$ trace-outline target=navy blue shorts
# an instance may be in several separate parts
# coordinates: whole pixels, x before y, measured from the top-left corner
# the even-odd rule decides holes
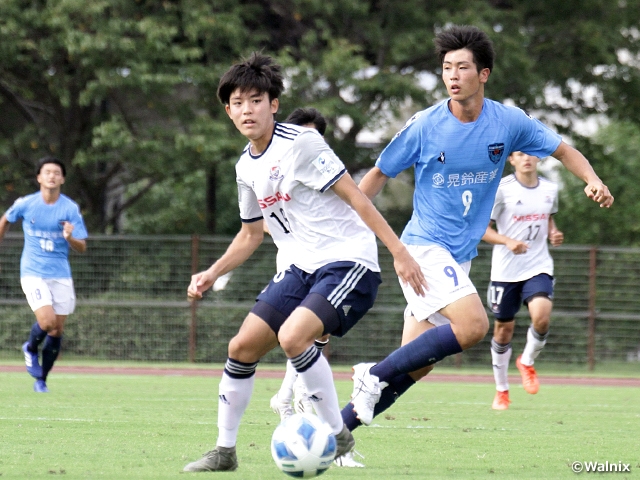
[[[554,280],[552,276],[543,273],[535,276],[527,280],[518,282],[490,282],[487,294],[487,303],[495,316],[497,321],[508,321],[513,320],[521,305],[527,305],[530,300],[535,297],[542,296],[553,299]]]
[[[252,312],[267,322],[277,335],[282,324],[298,306],[303,306],[314,312],[322,321],[325,326],[324,334],[329,333],[334,336],[341,337],[358,322],[373,305],[381,279],[381,275],[360,264],[353,262],[342,261],[328,264],[309,274],[292,265],[286,271],[276,274],[267,286],[258,296]]]

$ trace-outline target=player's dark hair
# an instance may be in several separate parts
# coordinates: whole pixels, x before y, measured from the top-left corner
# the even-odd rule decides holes
[[[302,125],[313,124],[318,132],[322,135],[324,135],[326,130],[327,124],[326,120],[322,114],[316,109],[311,107],[305,108],[297,108],[289,114],[289,116],[285,119],[285,123],[290,123],[298,125]]]
[[[46,164],[55,164],[61,167],[63,177],[66,177],[66,170],[65,166],[63,162],[57,158],[52,156],[47,156],[38,160],[36,170],[36,175],[39,175],[43,166]]]
[[[284,88],[282,69],[271,57],[258,52],[253,52],[249,57],[234,65],[222,76],[218,85],[217,96],[223,104],[228,105],[232,93],[238,89],[243,93],[255,90],[261,93],[267,92],[269,96],[270,101],[279,97]]]
[[[474,26],[464,25],[454,25],[438,33],[435,38],[436,53],[442,65],[445,55],[452,51],[463,49],[467,49],[472,52],[474,61],[477,67],[478,72],[485,68],[492,70],[495,57],[495,53],[492,42],[486,33]]]

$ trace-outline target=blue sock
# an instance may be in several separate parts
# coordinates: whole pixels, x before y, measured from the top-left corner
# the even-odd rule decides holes
[[[59,354],[61,343],[61,337],[54,337],[47,335],[44,344],[42,352],[42,380],[46,380],[47,376]]]
[[[374,417],[385,411],[394,404],[396,400],[412,386],[416,383],[408,374],[401,374],[391,380],[388,386],[382,390],[382,393],[379,401],[374,408]],[[345,424],[350,431],[354,430],[362,424],[356,415],[350,402],[341,410],[341,415]]]
[[[32,353],[37,353],[39,344],[40,345],[47,335],[47,332],[40,328],[39,323],[35,322],[32,327],[28,341],[27,349]]]
[[[360,420],[356,418],[356,414],[353,408],[353,404],[347,402],[347,405],[342,409],[341,414],[344,423],[348,430],[352,431],[362,424],[361,423]]]
[[[371,368],[370,372],[378,377],[380,381],[388,382],[399,374],[412,372],[433,364],[448,356],[461,352],[462,350],[449,324],[432,328],[424,332],[414,340],[394,351],[382,361]]]

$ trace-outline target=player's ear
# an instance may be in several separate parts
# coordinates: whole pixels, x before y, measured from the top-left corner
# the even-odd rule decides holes
[[[481,83],[485,83],[487,82],[490,75],[491,71],[489,68],[485,68],[481,70],[479,74],[480,80]]]
[[[271,112],[274,116],[278,111],[279,107],[279,99],[277,98],[275,98],[271,100]]]

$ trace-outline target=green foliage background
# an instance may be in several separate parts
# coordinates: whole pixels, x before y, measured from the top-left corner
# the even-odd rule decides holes
[[[286,67],[288,89],[281,101],[280,119],[300,105],[317,106],[329,119],[327,140],[353,173],[371,166],[380,148],[413,112],[426,107],[446,95],[437,80],[441,70],[433,54],[433,35],[450,23],[470,23],[485,29],[494,41],[498,57],[487,91],[489,97],[524,107],[565,134],[574,134],[575,122],[596,116],[611,124],[608,140],[577,139],[617,197],[638,183],[638,169],[624,167],[631,159],[625,154],[614,156],[604,148],[615,136],[637,140],[640,121],[640,78],[638,67],[640,6],[637,2],[606,2],[599,0],[446,0],[397,2],[365,0],[215,0],[168,0],[161,2],[143,0],[53,1],[3,0],[0,5],[0,207],[4,211],[17,197],[35,190],[34,161],[45,154],[56,154],[70,165],[65,192],[80,203],[91,233],[236,233],[238,225],[233,166],[245,141],[233,128],[215,95],[218,79],[231,63],[257,49],[274,56]],[[585,243],[637,244],[634,226],[622,221],[615,235],[594,232],[601,218],[566,198],[562,205],[583,234],[574,237]],[[408,207],[387,201],[389,216],[406,219]],[[366,131],[376,132],[382,144],[364,145],[355,141]],[[632,206],[618,201],[615,208],[625,219],[633,216]]]

